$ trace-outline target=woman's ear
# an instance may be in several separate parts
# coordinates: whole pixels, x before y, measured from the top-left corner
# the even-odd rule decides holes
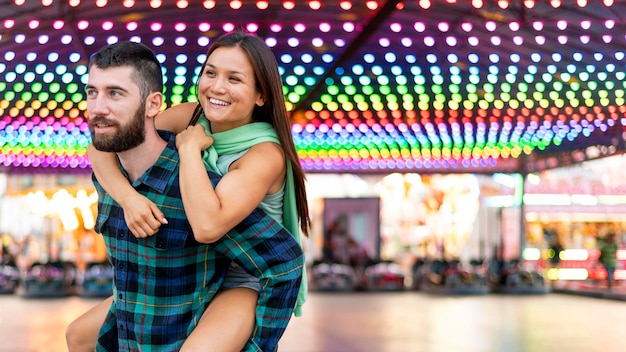
[[[264,106],[265,102],[265,100],[263,96],[261,95],[259,95],[256,101],[256,105],[259,106]]]

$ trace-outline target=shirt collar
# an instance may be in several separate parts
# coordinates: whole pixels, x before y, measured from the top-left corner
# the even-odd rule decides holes
[[[178,150],[176,149],[175,136],[172,132],[159,130],[158,132],[161,138],[168,142],[155,164],[151,167],[138,179],[132,183],[133,187],[143,184],[153,189],[157,192],[162,193],[166,188],[169,185],[171,177],[178,168],[179,160]]]

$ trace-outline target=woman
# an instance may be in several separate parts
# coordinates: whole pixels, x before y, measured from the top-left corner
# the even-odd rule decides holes
[[[198,104],[190,103],[182,104],[164,111],[156,120],[157,128],[176,132],[180,158],[180,173],[181,191],[186,213],[197,241],[205,243],[216,242],[258,206],[276,219],[299,240],[300,230],[307,236],[310,223],[303,174],[291,135],[289,118],[285,107],[281,81],[276,61],[271,51],[259,37],[239,32],[235,32],[218,39],[209,50],[198,84]],[[195,329],[183,346],[182,351],[190,351],[198,349],[221,351],[241,351],[253,331],[259,286],[259,281],[236,264],[229,271],[222,291],[212,302]],[[114,155],[99,152],[90,146],[89,152],[94,172],[104,187],[123,208],[129,229],[139,238],[153,235],[167,220],[154,204],[134,191],[122,174],[116,171]],[[71,352],[88,348],[93,351],[94,341],[107,309],[111,302],[109,298],[80,317],[68,328],[67,337]],[[224,176],[214,188],[206,173],[206,164]],[[306,293],[306,278],[302,278],[302,285],[295,312],[298,316]],[[257,307],[257,325],[264,315],[272,315],[266,310],[260,313]]]

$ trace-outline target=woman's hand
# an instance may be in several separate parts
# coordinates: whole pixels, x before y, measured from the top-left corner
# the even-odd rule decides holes
[[[123,203],[120,203],[124,212],[124,217],[128,227],[135,237],[140,238],[145,238],[154,235],[159,229],[162,224],[168,224],[167,220],[164,215],[153,202],[144,196],[137,193],[131,193],[133,194],[128,194]]]
[[[179,150],[182,149],[183,146],[196,149],[199,151],[209,148],[213,143],[213,138],[207,135],[203,126],[199,125],[193,125],[188,127],[184,130],[176,135],[176,145]]]

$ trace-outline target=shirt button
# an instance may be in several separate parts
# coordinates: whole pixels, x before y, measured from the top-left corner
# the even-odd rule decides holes
[[[121,294],[118,294],[118,298],[121,299],[123,298],[123,294],[119,293]]]
[[[121,263],[117,266],[121,269],[125,268],[124,267],[124,264],[122,263]]]
[[[122,238],[125,236],[125,233],[121,231],[118,233],[118,235],[121,239]]]

